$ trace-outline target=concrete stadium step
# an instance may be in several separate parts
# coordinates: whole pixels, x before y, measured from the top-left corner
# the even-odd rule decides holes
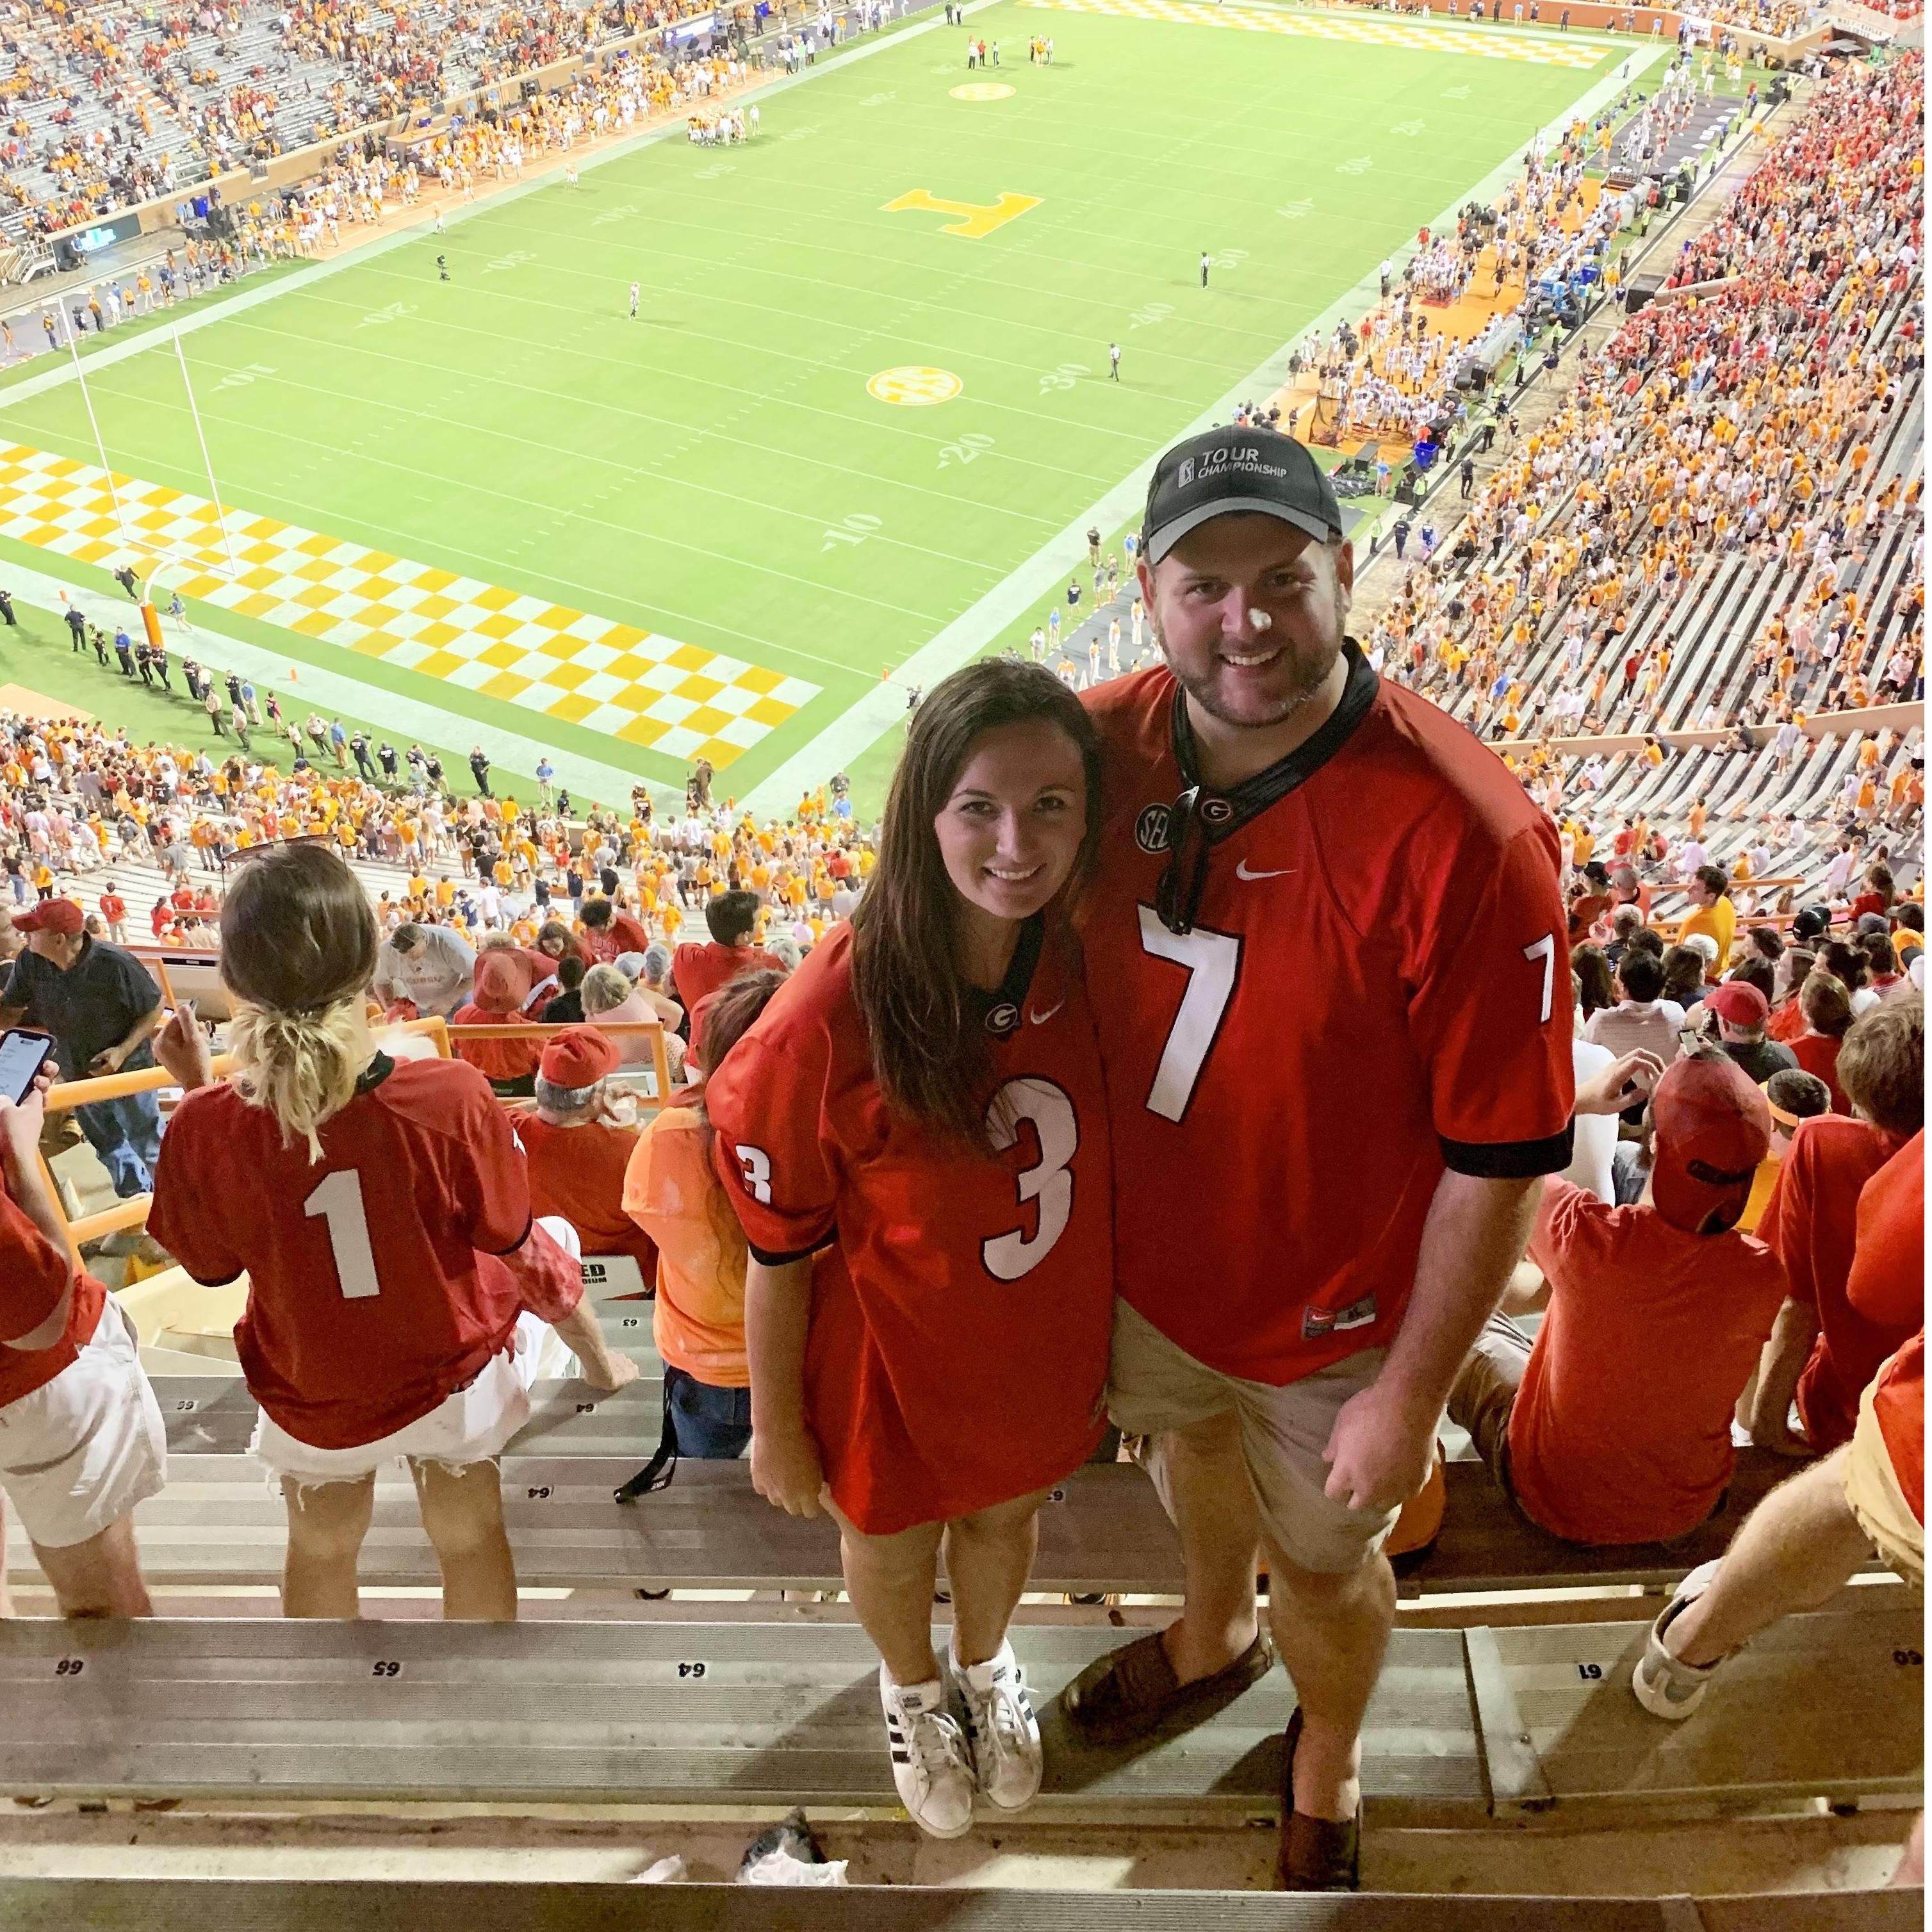
[[[791,1890],[779,1904],[761,1889],[713,1883],[645,1886],[603,1882],[88,1877],[0,1879],[0,1920],[16,1932],[470,1932],[502,1926],[562,1932],[769,1932],[778,1923],[791,1932],[1920,1932],[1924,1906],[1922,1889],[1768,1894],[1711,1898],[1564,1898],[1380,1894],[1308,1895],[1171,1890],[1089,1892],[895,1886]]]
[[[35,1619],[0,1624],[0,1789],[26,1798],[345,1802],[389,1797],[515,1805],[584,1799],[712,1809],[748,1804],[895,1807],[877,1704],[877,1654],[860,1629],[827,1624],[474,1624],[216,1619],[68,1623]],[[1653,1719],[1634,1702],[1627,1681],[1646,1639],[1642,1622],[1396,1631],[1364,1724],[1364,1787],[1376,1823],[1520,1826],[1530,1813],[1577,1826],[1792,1799],[1844,1804],[1918,1792],[1922,1780],[1920,1616],[1899,1592],[1880,1603],[1786,1619],[1735,1658],[1700,1712],[1680,1726]],[[1120,1750],[1088,1750],[1070,1732],[1054,1702],[1070,1678],[1123,1640],[1108,1628],[1016,1626],[1012,1640],[1040,1710],[1048,1766],[1042,1809],[1270,1816],[1277,1804],[1288,1687],[1271,1677],[1186,1733]]]
[[[646,1459],[658,1441],[662,1423],[663,1378],[661,1365],[614,1394],[597,1391],[581,1379],[538,1381],[530,1390],[532,1418],[512,1440],[508,1453],[523,1456],[555,1454]],[[161,1409],[170,1457],[243,1456],[247,1452],[259,1409],[240,1378],[160,1373],[150,1378]]]
[[[837,1536],[830,1519],[787,1516],[756,1495],[745,1462],[682,1460],[669,1486],[623,1507],[612,1496],[648,1459],[659,1438],[658,1413],[634,1388],[602,1398],[565,1383],[550,1386],[530,1442],[548,1454],[512,1453],[502,1462],[504,1516],[521,1584],[528,1588],[842,1588]],[[1724,1550],[1756,1498],[1789,1472],[1789,1465],[1766,1451],[1740,1456],[1729,1508],[1677,1544],[1593,1549],[1563,1542],[1528,1523],[1476,1462],[1448,1465],[1443,1528],[1432,1546],[1398,1563],[1406,1594],[1666,1585]],[[157,1585],[267,1585],[279,1579],[286,1544],[286,1508],[260,1463],[243,1453],[198,1453],[200,1440],[232,1442],[253,1424],[238,1382],[209,1382],[211,1409],[174,1412],[168,1486],[135,1512],[143,1571]],[[1135,1464],[1088,1463],[1050,1492],[1029,1588],[1041,1594],[1180,1594],[1184,1582],[1179,1546],[1153,1486]],[[362,1552],[360,1577],[369,1589],[435,1587],[440,1576],[410,1480],[398,1461],[377,1474],[373,1524]],[[32,1546],[11,1526],[8,1554],[18,1575],[34,1570]],[[624,1453],[613,1453],[612,1435],[628,1430]]]
[[[521,1585],[529,1588],[832,1588],[842,1586],[836,1531],[828,1518],[790,1517],[756,1496],[745,1463],[682,1460],[671,1486],[627,1508],[612,1498],[656,1448],[659,1432],[640,1417],[638,1446],[624,1455],[508,1456],[502,1463],[504,1514]],[[247,1455],[186,1455],[175,1458],[166,1490],[136,1508],[136,1526],[144,1574],[154,1583],[246,1585],[274,1582],[280,1576],[286,1541],[285,1504],[269,1487],[264,1466]],[[1030,1587],[1045,1593],[1094,1593],[1126,1586],[1178,1592],[1182,1582],[1178,1546],[1150,1483],[1132,1465],[1086,1465],[1057,1486],[1042,1514],[1040,1546]],[[399,1462],[377,1475],[372,1526],[363,1546],[359,1571],[364,1588],[435,1587],[441,1579],[410,1480]],[[37,1570],[30,1544],[10,1518],[6,1551],[13,1573],[23,1578]]]

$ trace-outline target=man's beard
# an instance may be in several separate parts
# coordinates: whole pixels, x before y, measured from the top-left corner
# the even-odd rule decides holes
[[[1184,675],[1169,656],[1157,622],[1154,626],[1156,640],[1169,668],[1190,698],[1208,716],[1235,729],[1268,729],[1280,725],[1319,695],[1342,650],[1341,620],[1339,613],[1334,646],[1322,653],[1318,663],[1299,667],[1294,682],[1281,696],[1267,716],[1232,716],[1217,700],[1213,676],[1202,680]],[[1284,651],[1292,651],[1292,646],[1284,644]]]

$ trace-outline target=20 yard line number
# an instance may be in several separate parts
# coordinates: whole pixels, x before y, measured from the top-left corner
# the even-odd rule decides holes
[[[1142,904],[1138,908],[1143,951],[1186,968],[1188,980],[1147,1097],[1148,1109],[1177,1124],[1182,1120],[1218,1035],[1238,981],[1244,944],[1240,936],[1198,926],[1186,934],[1176,934],[1163,925],[1152,907]]]

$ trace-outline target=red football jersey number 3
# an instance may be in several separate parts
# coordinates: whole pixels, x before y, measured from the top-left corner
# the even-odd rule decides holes
[[[304,1215],[325,1220],[341,1294],[345,1299],[374,1298],[380,1293],[358,1173],[353,1168],[330,1173],[311,1192],[303,1204]]]
[[[988,1271],[1000,1280],[1012,1282],[1024,1276],[1045,1259],[1066,1228],[1073,1204],[1073,1176],[1068,1169],[1079,1144],[1078,1123],[1072,1100],[1058,1085],[1042,1078],[1030,1077],[1011,1079],[999,1089],[989,1105],[986,1122],[994,1147],[1004,1151],[1018,1143],[1019,1121],[1031,1120],[1039,1138],[1040,1160],[1016,1176],[1019,1201],[1037,1203],[1037,1227],[1030,1238],[1022,1228],[987,1238],[982,1244],[982,1258]]]

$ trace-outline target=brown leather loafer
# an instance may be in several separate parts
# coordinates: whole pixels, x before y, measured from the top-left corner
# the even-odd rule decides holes
[[[1102,1747],[1129,1744],[1169,1725],[1182,1729],[1201,1721],[1239,1696],[1266,1676],[1275,1662],[1274,1647],[1264,1626],[1239,1658],[1214,1675],[1183,1684],[1176,1678],[1160,1633],[1153,1633],[1095,1660],[1067,1684],[1061,1695],[1062,1712],[1075,1732],[1088,1744]]]
[[[1282,1818],[1278,1856],[1278,1873],[1283,1890],[1308,1892],[1354,1892],[1360,1889],[1360,1806],[1352,1821],[1339,1822],[1301,1814],[1294,1810],[1293,1775],[1294,1757],[1303,1730],[1303,1714],[1298,1706],[1287,1727],[1283,1755]]]

